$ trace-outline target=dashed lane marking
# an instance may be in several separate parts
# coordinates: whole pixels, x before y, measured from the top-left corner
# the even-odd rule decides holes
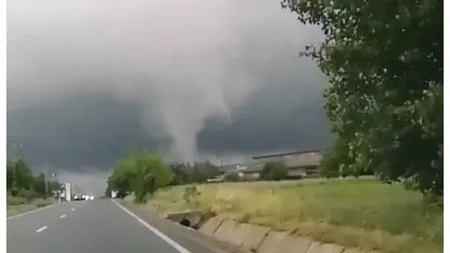
[[[44,226],[42,227],[37,230],[36,229],[36,233],[39,233],[45,230],[46,228],[47,230],[47,226]]]

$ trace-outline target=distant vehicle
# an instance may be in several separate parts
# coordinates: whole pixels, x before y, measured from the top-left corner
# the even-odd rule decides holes
[[[90,198],[90,200],[94,200],[94,196],[90,196],[89,200]]]
[[[75,201],[79,201],[83,200],[83,196],[79,195],[74,195],[73,200]]]

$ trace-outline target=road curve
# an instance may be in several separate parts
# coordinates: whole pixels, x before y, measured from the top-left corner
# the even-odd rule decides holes
[[[63,203],[32,213],[7,220],[7,253],[14,253],[109,253],[145,253],[215,253],[224,251],[212,248],[211,243],[207,246],[192,239],[179,235],[185,233],[176,230],[188,231],[176,225],[165,226],[165,232],[161,231],[129,211],[116,202],[104,199],[91,201]],[[183,242],[179,243],[164,233],[170,229]]]

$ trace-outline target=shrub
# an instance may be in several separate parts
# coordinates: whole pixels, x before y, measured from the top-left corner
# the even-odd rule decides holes
[[[7,205],[17,205],[26,204],[27,202],[27,200],[26,199],[21,197],[17,197],[17,196],[15,197],[11,195],[8,195],[7,198]]]
[[[197,197],[201,194],[196,185],[193,185],[186,187],[184,191],[183,198],[188,205],[193,204],[196,206],[198,205],[198,199]]]
[[[237,173],[229,173],[225,175],[224,180],[224,181],[231,182],[235,182],[242,181],[242,180]]]
[[[269,180],[278,181],[286,178],[287,174],[287,170],[286,167],[283,162],[270,162],[266,163],[261,174],[261,178],[264,180]]]

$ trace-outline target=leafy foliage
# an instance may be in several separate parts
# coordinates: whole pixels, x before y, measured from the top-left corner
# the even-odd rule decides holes
[[[183,195],[183,198],[188,205],[193,204],[194,206],[198,206],[198,198],[201,194],[201,192],[200,192],[195,184],[194,184],[185,188]]]
[[[11,198],[8,202],[10,204],[18,203],[19,204],[38,198],[45,198],[51,195],[54,190],[60,189],[60,183],[56,181],[52,181],[48,180],[46,188],[46,181],[45,174],[41,173],[37,174],[33,172],[25,160],[18,158],[20,159],[7,159],[7,187],[8,197]]]
[[[173,180],[171,184],[174,185],[178,185],[196,183],[203,183],[208,179],[213,178],[220,174],[220,170],[219,167],[213,164],[209,161],[205,161],[203,162],[198,162],[193,164],[185,163],[187,164],[179,163],[173,163],[168,166],[173,169],[172,170],[174,174]]]
[[[108,179],[108,185],[109,189],[118,191],[120,196],[128,192],[135,192],[135,201],[140,203],[145,201],[145,197],[148,193],[153,194],[156,189],[166,186],[172,181],[173,174],[170,168],[166,166],[161,158],[144,150],[145,151],[133,152],[126,158],[119,161],[116,166],[112,174]]]
[[[325,153],[320,166],[320,172],[322,176],[329,178],[338,177],[342,176],[343,177],[352,176],[356,177],[366,175],[374,175],[373,168],[367,166],[363,166],[366,164],[357,163],[354,157],[349,155],[350,153],[350,146],[348,142],[345,142],[343,138],[337,137],[333,143],[332,148]],[[352,164],[352,166],[345,166],[348,164]]]
[[[246,179],[244,178],[239,177],[238,173],[226,173],[224,177],[224,181],[229,182],[236,182],[243,181]]]
[[[266,180],[271,180],[278,181],[286,178],[287,174],[287,170],[285,164],[282,162],[274,161],[276,162],[269,162],[265,164],[262,172],[261,173],[261,179]]]
[[[175,162],[170,164],[169,165],[174,175],[172,180],[171,185],[180,185],[188,183],[189,179],[189,174],[186,168],[188,167],[184,164]]]
[[[103,197],[107,198],[111,198],[112,196],[112,192],[109,185],[108,184],[105,190],[104,195]]]
[[[431,192],[438,195],[443,195],[443,0],[426,0],[418,1],[396,0],[369,1],[345,0],[324,1],[310,0],[283,0],[281,5],[298,14],[298,18],[303,24],[319,25],[325,35],[325,40],[320,46],[308,46],[302,55],[314,59],[322,71],[328,76],[330,85],[323,94],[326,100],[325,108],[332,123],[332,130],[337,136],[325,166],[340,166],[339,173],[357,174],[361,170],[376,172],[381,179],[388,182],[405,178],[414,180],[422,192]]]

